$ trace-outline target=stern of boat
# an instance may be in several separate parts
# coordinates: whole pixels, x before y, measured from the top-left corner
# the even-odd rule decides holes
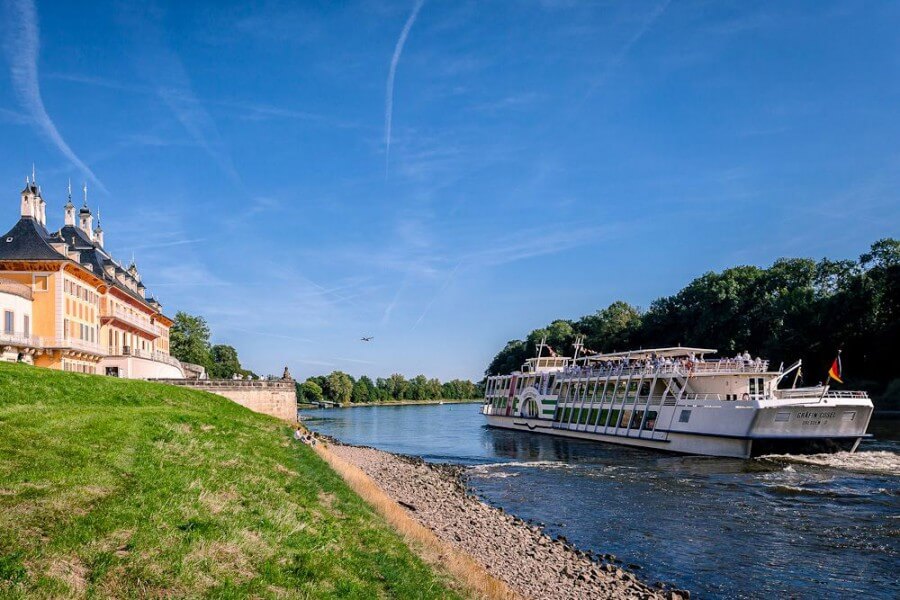
[[[762,403],[755,417],[750,436],[753,441],[751,452],[753,456],[769,454],[807,454],[855,451],[866,433],[873,410],[872,402],[864,393],[856,396],[801,399],[797,397]]]

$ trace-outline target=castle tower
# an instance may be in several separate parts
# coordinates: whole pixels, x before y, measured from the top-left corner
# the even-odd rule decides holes
[[[104,244],[104,240],[103,231],[101,225],[101,215],[99,205],[98,207],[97,221],[97,225],[93,232],[94,240],[102,247]]]
[[[21,194],[20,216],[25,217],[32,217],[44,227],[46,224],[46,204],[43,199],[40,188],[36,183],[35,169],[33,164],[31,179],[26,176],[26,185]]]
[[[46,203],[42,197],[41,189],[38,185],[35,197],[35,218],[42,226],[46,227]]]
[[[85,182],[83,186],[83,197],[84,195],[83,205],[79,212],[79,227],[87,236],[91,240],[93,240],[93,217],[87,203],[87,186]]]
[[[20,216],[25,217],[35,217],[35,204],[34,200],[36,188],[32,184],[26,175],[26,185],[21,194]]]
[[[64,219],[65,225],[74,227],[76,225],[75,210],[74,204],[72,202],[72,198],[71,181],[69,181],[67,191],[67,202],[64,207]]]
[[[128,273],[134,278],[136,282],[140,283],[140,274],[133,256],[131,263],[127,270]]]

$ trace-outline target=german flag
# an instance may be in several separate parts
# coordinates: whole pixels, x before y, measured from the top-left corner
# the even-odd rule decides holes
[[[840,350],[837,356],[834,360],[828,372],[829,378],[833,379],[839,383],[843,383],[842,378],[842,368],[840,356]]]

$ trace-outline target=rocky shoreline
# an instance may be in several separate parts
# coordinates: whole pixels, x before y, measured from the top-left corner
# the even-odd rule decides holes
[[[667,598],[671,600],[691,597],[688,591],[648,586],[632,573],[614,564],[615,558],[609,555],[600,556],[578,550],[567,543],[564,538],[554,539],[545,534],[542,528],[525,522],[469,494],[463,480],[465,467],[427,463],[418,458],[397,455],[371,448],[345,445],[332,439],[328,449],[339,458],[360,468],[389,496],[404,508],[412,518],[433,531],[439,538],[469,554],[493,576],[503,581],[525,598],[571,600],[602,598]]]

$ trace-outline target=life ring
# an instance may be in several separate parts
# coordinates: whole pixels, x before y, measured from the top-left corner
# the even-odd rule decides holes
[[[744,393],[742,397],[743,402],[744,401],[748,401],[750,400],[750,396],[748,393]]]

